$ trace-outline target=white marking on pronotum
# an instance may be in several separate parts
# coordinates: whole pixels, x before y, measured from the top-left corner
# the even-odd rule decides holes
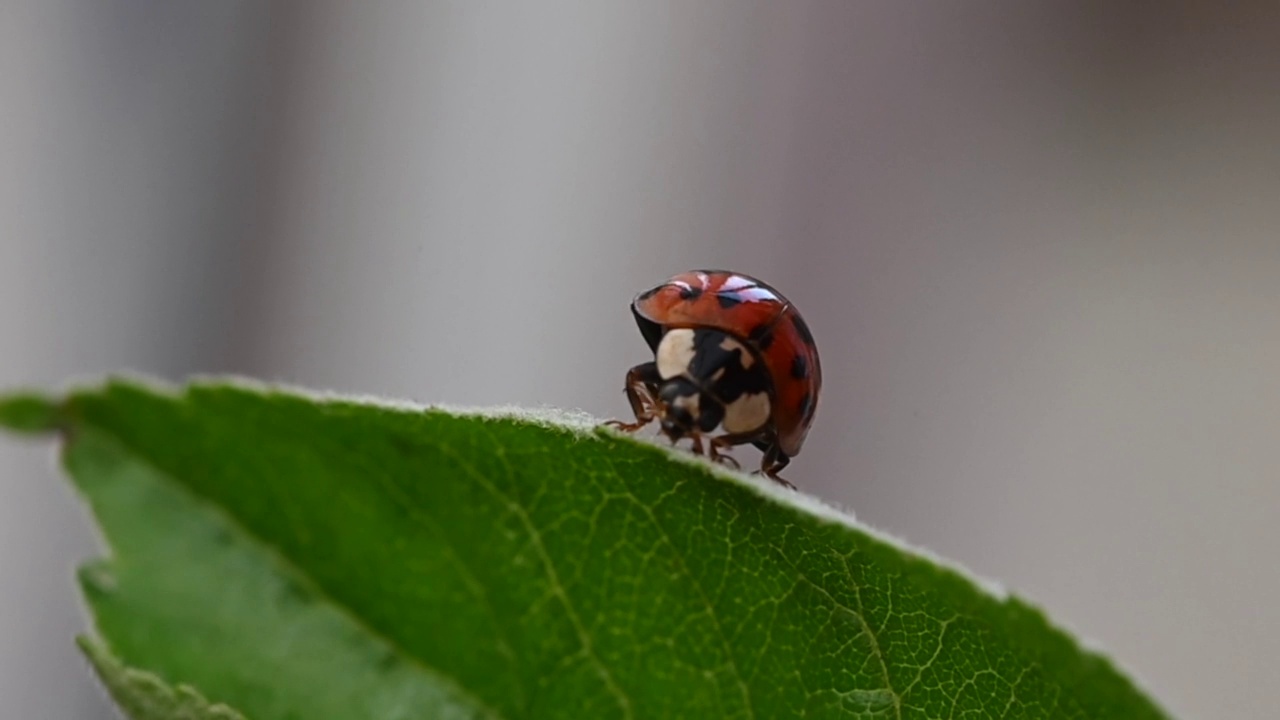
[[[660,377],[665,380],[684,374],[688,368],[695,355],[694,339],[694,330],[686,328],[677,328],[669,331],[663,336],[656,353],[656,363]]]
[[[767,393],[762,392],[753,394],[744,394],[734,401],[726,406],[722,425],[726,432],[735,434],[748,432],[758,429],[766,423],[770,416],[771,406],[770,399]]]

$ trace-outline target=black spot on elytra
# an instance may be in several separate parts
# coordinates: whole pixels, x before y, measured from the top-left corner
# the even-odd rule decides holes
[[[803,319],[797,314],[793,314],[791,318],[793,326],[804,342],[811,347],[815,345],[815,340],[809,328]]]
[[[802,355],[797,354],[793,358],[791,369],[791,374],[793,378],[801,380],[808,378],[809,371],[807,359]]]
[[[810,416],[813,407],[811,394],[806,392],[801,399],[799,406],[800,415],[807,420]]]
[[[703,292],[702,288],[689,286],[679,286],[679,295],[682,300],[693,300],[699,297]]]
[[[749,333],[748,338],[754,345],[762,351],[767,350],[771,345],[774,339],[773,326],[770,324],[756,327]]]
[[[722,309],[729,309],[735,307],[743,302],[742,297],[732,291],[728,293],[717,293],[716,296],[717,301]]]

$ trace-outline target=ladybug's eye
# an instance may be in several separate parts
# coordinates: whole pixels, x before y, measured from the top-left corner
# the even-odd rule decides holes
[[[661,428],[663,432],[673,439],[677,439],[685,436],[689,434],[693,426],[693,422],[692,418],[686,410],[678,408],[671,408],[661,421]]]

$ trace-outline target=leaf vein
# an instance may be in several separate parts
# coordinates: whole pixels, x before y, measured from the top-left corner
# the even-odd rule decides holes
[[[590,635],[586,630],[547,552],[540,533],[525,508],[498,488],[473,466],[450,448],[440,444],[439,449],[453,459],[465,473],[494,496],[503,501],[519,520],[528,535],[546,573],[552,590],[559,598],[582,646],[609,690],[616,698],[625,718],[633,717],[630,700],[617,684],[611,673],[596,652]],[[487,428],[480,424],[493,442],[495,454],[512,480],[516,477],[514,470],[506,456],[505,449],[499,439]]]

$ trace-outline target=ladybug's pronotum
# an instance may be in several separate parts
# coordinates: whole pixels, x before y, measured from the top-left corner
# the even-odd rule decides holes
[[[817,349],[807,325],[787,299],[767,284],[743,274],[715,269],[685,272],[637,296],[630,306],[641,331],[656,359],[633,367],[626,375],[625,390],[636,418],[635,422],[610,421],[609,425],[632,432],[658,419],[662,432],[673,442],[690,437],[694,452],[737,466],[736,462],[721,451],[748,442],[763,451],[760,472],[783,485],[792,486],[778,474],[800,450],[815,413],[822,373]]]

